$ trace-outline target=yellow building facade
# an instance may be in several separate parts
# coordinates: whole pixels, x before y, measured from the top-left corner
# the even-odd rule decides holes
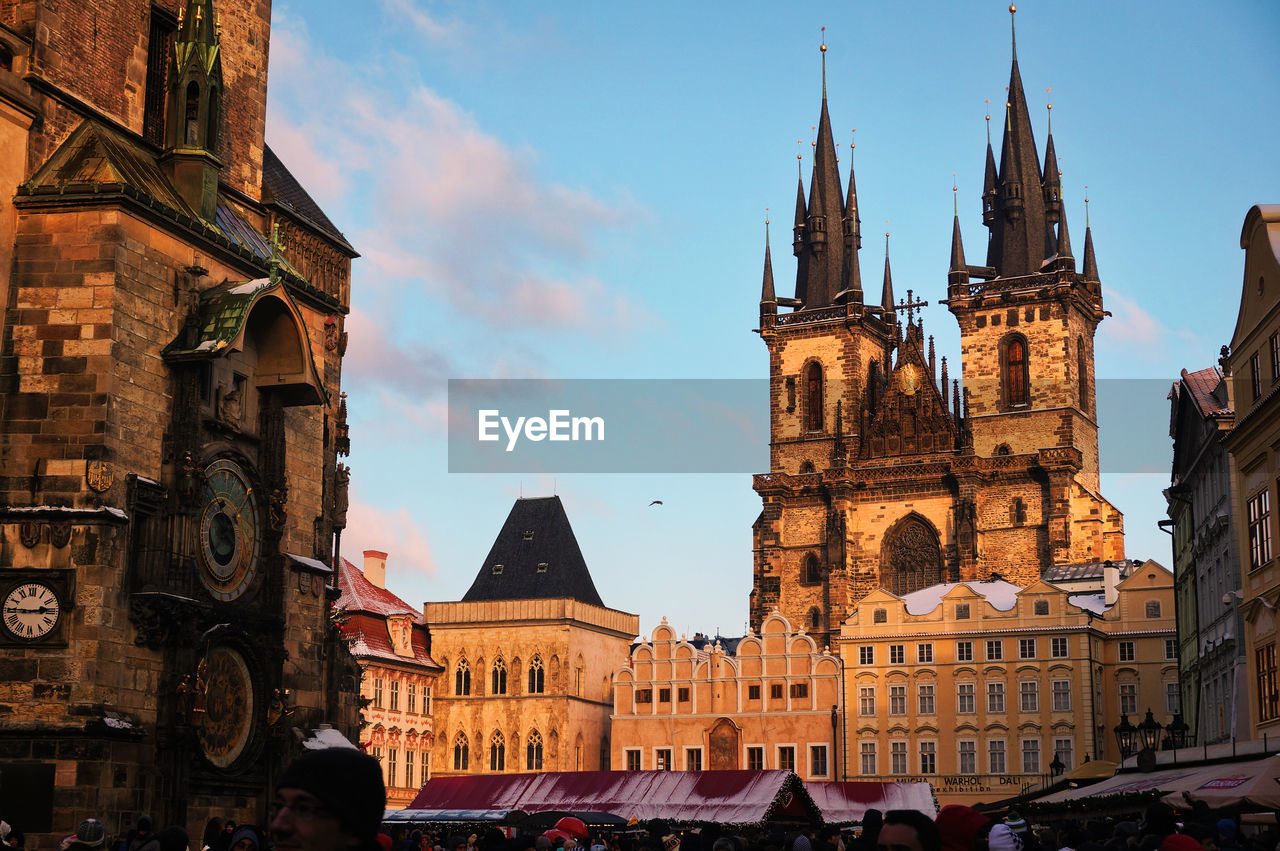
[[[435,747],[432,768],[434,775],[506,772],[596,770],[609,768],[609,716],[613,706],[611,673],[624,661],[639,629],[639,617],[604,606],[595,588],[559,498],[518,499],[473,584],[461,602],[425,603],[424,615],[431,628],[433,654],[443,667],[443,681],[434,696]]]
[[[925,778],[933,784],[939,803],[971,804],[1010,797],[1048,779],[1059,764],[1067,772],[1087,759],[1119,759],[1113,728],[1124,715],[1137,724],[1148,708],[1162,725],[1170,723],[1179,708],[1172,574],[1155,562],[1129,563],[1127,576],[1098,564],[1097,573],[1109,573],[1102,592],[1083,591],[1038,580],[1023,588],[998,579],[937,585],[899,597],[882,589],[871,592],[858,603],[835,642],[844,670],[839,762],[843,779],[892,780]]]
[[[612,721],[612,764],[620,770],[788,769],[807,780],[837,780],[834,759],[837,743],[840,660],[829,651],[820,651],[812,636],[794,630],[788,620],[776,611],[763,620],[760,632],[737,639],[716,640],[679,638],[665,619],[646,640],[634,647],[628,664],[614,672],[615,693]]]
[[[1277,604],[1280,599],[1280,564],[1273,549],[1280,538],[1280,516],[1275,509],[1280,496],[1280,383],[1280,247],[1280,205],[1256,205],[1248,212],[1241,232],[1241,246],[1245,251],[1244,282],[1237,322],[1224,366],[1235,422],[1223,442],[1231,458],[1232,513],[1241,570],[1249,694],[1254,739],[1280,731],[1280,670],[1277,665]]]

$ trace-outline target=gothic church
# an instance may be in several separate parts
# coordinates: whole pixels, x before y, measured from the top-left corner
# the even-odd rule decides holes
[[[797,271],[794,299],[776,296],[770,252],[766,244],[759,333],[769,352],[771,471],[753,478],[764,507],[753,528],[754,560],[751,624],[756,631],[773,608],[827,644],[858,600],[877,587],[901,594],[942,582],[1000,577],[1025,587],[1051,566],[1124,558],[1122,515],[1100,493],[1094,374],[1094,334],[1105,314],[1091,234],[1086,227],[1082,264],[1074,259],[1051,130],[1041,166],[1014,48],[999,165],[988,140],[981,213],[988,235],[984,265],[966,263],[957,211],[944,301],[962,331],[960,376],[953,377],[926,334],[919,302],[895,299],[887,251],[879,301],[866,297],[859,254],[862,238],[855,175],[842,182],[828,113],[824,47],[823,91],[809,187],[799,180],[793,234]]]

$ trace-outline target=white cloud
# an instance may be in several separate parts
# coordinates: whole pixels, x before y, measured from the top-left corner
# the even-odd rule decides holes
[[[1112,314],[1098,326],[1097,341],[1099,371],[1112,364],[1119,365],[1125,373],[1108,377],[1131,378],[1139,377],[1135,372],[1135,368],[1155,371],[1161,375],[1168,371],[1170,362],[1177,363],[1190,356],[1198,364],[1204,343],[1191,329],[1184,327],[1171,329],[1154,314],[1137,301],[1111,286],[1104,291],[1105,308]]]
[[[437,42],[455,38],[460,27],[458,21],[442,22],[430,14],[412,0],[384,0],[384,7],[388,13],[406,21],[418,32],[429,39]]]
[[[387,552],[389,567],[393,565],[396,573],[403,576],[406,572],[429,578],[436,578],[439,574],[429,543],[423,531],[405,508],[383,510],[353,497],[350,503],[347,526],[343,533],[341,543],[342,557],[354,564],[361,565],[363,551],[369,549]]]

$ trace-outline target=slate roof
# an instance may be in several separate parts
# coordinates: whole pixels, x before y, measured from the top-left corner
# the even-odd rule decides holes
[[[1202,416],[1206,417],[1233,413],[1227,402],[1227,390],[1223,374],[1219,367],[1215,366],[1194,372],[1183,372],[1183,379]]]
[[[263,159],[263,187],[270,195],[272,201],[325,234],[357,256],[345,237],[285,166],[269,145],[265,145]]]
[[[519,498],[514,505],[470,588],[462,599],[466,602],[494,600],[570,598],[589,604],[604,607],[588,569],[560,498],[553,497]]]

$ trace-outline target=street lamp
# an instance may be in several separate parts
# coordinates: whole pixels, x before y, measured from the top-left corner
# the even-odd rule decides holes
[[[1138,726],[1139,735],[1143,750],[1153,751],[1157,750],[1162,729],[1161,725],[1154,719],[1152,711],[1148,708],[1145,719]]]
[[[1137,734],[1137,728],[1130,723],[1126,714],[1122,714],[1120,724],[1113,728],[1122,761],[1132,755],[1135,751],[1135,741]]]
[[[1056,751],[1054,757],[1049,766],[1052,777],[1059,777],[1065,770],[1065,764],[1061,761],[1060,756]]]

